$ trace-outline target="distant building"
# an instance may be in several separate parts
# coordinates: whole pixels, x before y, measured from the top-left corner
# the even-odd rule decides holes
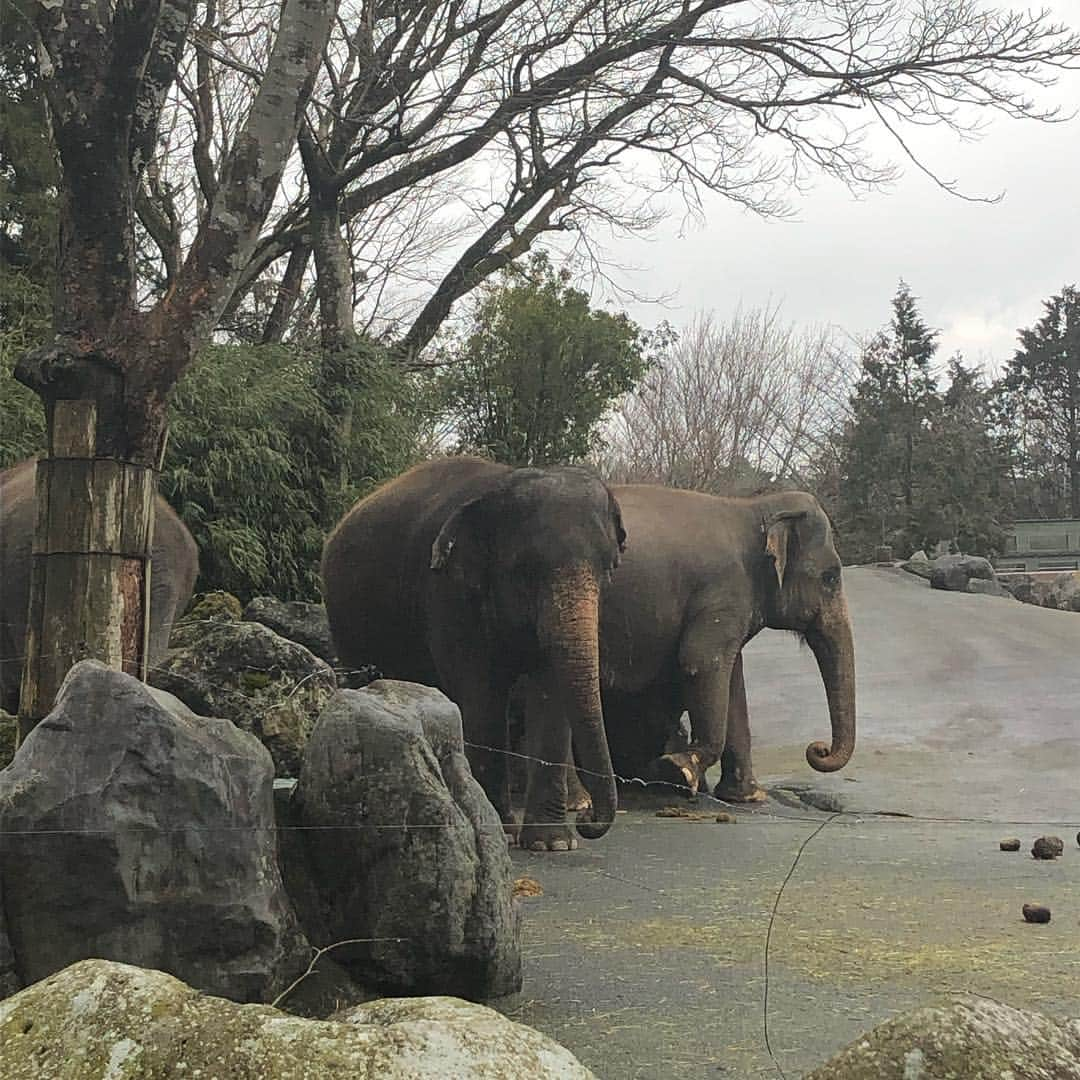
[[[1080,519],[1037,519],[1016,521],[1007,531],[1004,552],[993,561],[998,572],[1019,571],[1027,572],[1080,569]]]

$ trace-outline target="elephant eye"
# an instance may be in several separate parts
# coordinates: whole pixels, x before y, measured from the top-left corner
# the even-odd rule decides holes
[[[831,588],[836,586],[839,583],[841,574],[839,569],[833,568],[826,571],[822,574],[822,580],[824,585]]]

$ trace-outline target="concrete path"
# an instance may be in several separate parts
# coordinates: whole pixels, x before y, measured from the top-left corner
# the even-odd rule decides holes
[[[1047,611],[996,598],[942,593],[899,571],[854,568],[844,574],[856,630],[860,731],[855,759],[842,773],[821,777],[804,764],[804,746],[829,732],[824,696],[811,654],[789,635],[765,633],[747,650],[747,671],[757,776],[775,796],[762,806],[736,811],[736,824],[718,824],[710,801],[682,805],[701,819],[658,819],[655,810],[673,801],[660,793],[623,812],[609,836],[564,856],[514,852],[517,872],[539,880],[545,895],[525,901],[526,983],[523,993],[500,1004],[508,1013],[559,1038],[602,1078],[799,1076],[890,1014],[954,991],[976,992],[1057,1015],[1080,1016],[1080,814],[1080,615]],[[1052,832],[1066,841],[1063,859],[1040,863],[1028,854],[1034,837]],[[1046,927],[1025,924],[1019,910],[1029,900],[1047,903],[1054,917]],[[1023,850],[1012,855],[997,848],[1003,836],[1020,837]],[[768,1050],[765,1043],[766,940],[768,946]]]

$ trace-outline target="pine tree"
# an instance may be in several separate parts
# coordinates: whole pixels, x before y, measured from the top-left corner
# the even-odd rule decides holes
[[[998,388],[1017,431],[1019,468],[1023,478],[1036,484],[1048,482],[1067,493],[1067,500],[1047,508],[1052,515],[1080,517],[1080,295],[1075,286],[1067,286],[1044,303],[1044,315],[1033,327],[1019,331],[1019,345]]]
[[[916,299],[902,281],[892,302],[893,314],[889,329],[878,333],[863,351],[862,373],[851,400],[852,416],[844,438],[841,466],[842,488],[839,510],[850,544],[866,555],[875,543],[886,542],[909,551],[935,537],[928,537],[923,495],[929,453],[931,420],[940,403],[932,362],[937,346],[937,332],[928,328],[918,312]]]

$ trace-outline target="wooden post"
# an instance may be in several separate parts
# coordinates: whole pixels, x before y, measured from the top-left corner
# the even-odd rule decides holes
[[[92,400],[56,400],[50,406],[48,455],[38,461],[36,480],[37,526],[33,549],[25,665],[20,697],[19,741],[47,714],[71,665],[90,657],[145,679],[149,625],[149,563],[156,475],[152,467],[98,455],[98,405]]]

